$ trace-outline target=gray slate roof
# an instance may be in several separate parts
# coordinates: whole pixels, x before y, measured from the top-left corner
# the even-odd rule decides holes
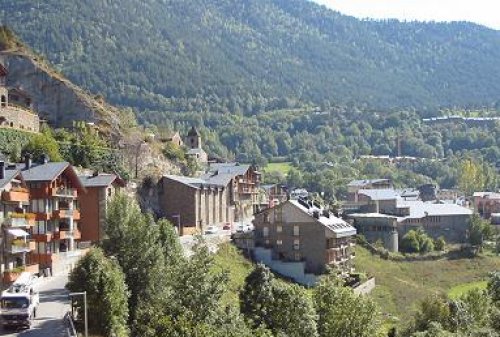
[[[164,177],[166,178],[197,189],[203,187],[225,187],[225,185],[221,185],[213,183],[211,183],[201,178],[194,178],[182,176],[170,175],[165,175]]]
[[[244,175],[250,169],[250,165],[242,165],[238,163],[211,163],[207,173],[218,174],[232,174],[233,176]]]
[[[346,186],[352,186],[361,187],[376,183],[387,182],[389,182],[389,179],[366,179],[364,180],[354,180],[347,184],[349,185]]]
[[[358,191],[358,194],[360,194],[364,195],[368,197],[373,201],[392,200],[394,200],[400,198],[400,195],[393,189],[363,189]]]
[[[17,164],[17,168],[21,170],[23,177],[25,181],[52,181],[63,172],[66,168],[71,165],[67,162],[50,162],[45,164],[38,164],[34,163],[30,169],[26,170],[25,168],[25,164]]]
[[[4,188],[6,184],[7,185],[10,182],[18,175],[20,171],[16,168],[17,169],[9,169],[7,166],[5,169],[5,175],[3,179],[0,179],[0,189]]]
[[[111,185],[118,178],[116,175],[112,174],[102,174],[102,173],[96,176],[90,175],[92,176],[83,175],[79,176],[79,178],[84,186],[87,187],[107,187]]]
[[[326,229],[335,234],[335,237],[338,238],[356,235],[357,232],[355,228],[348,223],[341,219],[336,217],[330,213],[329,217],[325,217],[322,212],[322,210],[314,207],[310,209],[308,209],[302,205],[296,200],[290,200],[289,203],[293,205],[324,226]],[[320,215],[318,219],[313,216],[313,211],[318,211]]]

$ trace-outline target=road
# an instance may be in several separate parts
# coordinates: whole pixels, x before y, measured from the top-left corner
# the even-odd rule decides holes
[[[69,309],[69,302],[67,298],[68,292],[63,288],[67,282],[67,275],[61,275],[52,277],[48,279],[41,279],[38,287],[40,294],[40,303],[33,326],[30,330],[5,330],[0,327],[0,336],[13,337],[61,337],[66,336],[65,326],[63,320],[64,315]]]

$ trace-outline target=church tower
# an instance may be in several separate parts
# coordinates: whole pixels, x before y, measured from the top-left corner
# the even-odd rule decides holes
[[[191,149],[201,149],[202,147],[201,140],[201,136],[197,130],[193,125],[190,131],[189,131],[187,136],[186,139],[186,145]]]

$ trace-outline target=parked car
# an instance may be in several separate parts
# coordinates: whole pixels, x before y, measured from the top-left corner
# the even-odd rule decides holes
[[[216,226],[208,226],[205,231],[205,234],[217,234],[219,230]]]
[[[237,225],[236,232],[241,233],[245,233],[253,230],[253,225],[243,224]]]
[[[223,230],[231,230],[231,228],[230,224],[226,224],[223,226]]]

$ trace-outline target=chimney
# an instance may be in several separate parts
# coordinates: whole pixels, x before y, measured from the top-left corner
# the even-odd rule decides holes
[[[47,154],[42,154],[41,159],[41,163],[43,164],[47,164],[49,162],[49,158]]]
[[[100,171],[96,170],[94,171],[93,172],[92,177],[96,177],[99,176],[99,172]]]
[[[0,161],[0,179],[4,179],[5,177],[5,163],[4,161]]]
[[[32,159],[31,154],[27,153],[29,154],[25,154],[25,158],[24,156],[25,162],[25,169],[28,170],[31,168],[32,164]]]

